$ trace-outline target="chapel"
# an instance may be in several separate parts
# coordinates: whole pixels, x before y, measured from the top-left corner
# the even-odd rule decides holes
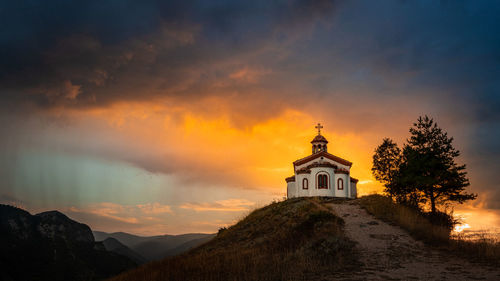
[[[287,183],[287,198],[322,196],[333,197],[356,198],[357,193],[356,186],[358,180],[350,176],[350,169],[353,163],[334,155],[328,153],[327,146],[328,142],[325,137],[321,135],[322,126],[318,123],[316,127],[318,134],[311,142],[312,146],[312,154],[306,157],[297,160],[293,162],[294,170],[294,175],[285,179]]]

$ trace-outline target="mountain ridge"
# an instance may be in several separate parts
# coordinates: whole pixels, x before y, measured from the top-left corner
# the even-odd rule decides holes
[[[143,257],[142,256],[123,244],[115,238],[109,237],[107,238],[101,242],[104,246],[106,250],[112,252],[125,256],[129,258],[138,264],[143,264],[147,262],[147,259]]]
[[[121,232],[108,233],[100,231],[92,231],[96,240],[104,240],[108,238],[114,238],[133,251],[143,257],[148,261],[152,261],[175,255],[180,254],[213,238],[216,234],[194,233],[189,233],[177,235],[171,235],[167,234],[163,235],[147,236],[142,236]]]

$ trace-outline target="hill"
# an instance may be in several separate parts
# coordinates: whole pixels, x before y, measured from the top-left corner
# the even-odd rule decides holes
[[[28,212],[18,208],[6,205],[0,205],[0,280],[90,280],[100,280],[136,266],[134,262],[123,256],[106,251],[102,243],[96,243],[90,229],[87,225],[79,223],[56,211],[44,212],[33,216]]]
[[[144,258],[148,261],[159,260],[163,258],[176,255],[182,253],[207,241],[213,238],[216,234],[211,234],[193,233],[177,235],[163,235],[146,237],[134,235],[122,232],[110,233],[94,231],[94,236],[97,241],[101,241],[110,238],[114,238]]]
[[[343,219],[322,208],[309,199],[291,199],[286,201],[273,203],[268,206],[254,211],[245,218],[233,226],[227,229],[221,229],[215,238],[206,243],[183,254],[147,264],[111,279],[115,281],[142,280],[301,280],[315,280],[324,276],[339,276],[358,265],[354,242],[345,236]]]

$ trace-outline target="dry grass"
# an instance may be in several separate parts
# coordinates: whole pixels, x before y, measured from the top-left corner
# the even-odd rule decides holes
[[[369,195],[358,199],[361,206],[366,209],[369,213],[382,220],[399,225],[410,233],[415,239],[423,240],[431,244],[439,244],[448,242],[450,233],[450,229],[444,226],[432,224],[425,216],[425,215],[417,210],[395,203],[391,198],[380,195]]]
[[[359,198],[358,201],[362,207],[366,209],[369,213],[382,220],[398,225],[406,230],[415,238],[421,240],[431,245],[466,257],[466,258],[489,263],[491,264],[500,265],[500,241],[486,238],[471,241],[460,237],[450,237],[450,227],[442,224],[434,224],[427,218],[426,214],[419,211],[396,203],[388,197],[377,195],[370,195]]]
[[[478,239],[472,240],[459,236],[452,239],[450,239],[449,248],[456,252],[466,256],[467,257],[471,257],[475,260],[489,263],[495,265],[500,265],[500,241],[497,239],[483,237]]]
[[[343,230],[344,221],[329,212],[323,211],[307,200],[301,199],[293,199],[280,202],[276,202],[252,212],[245,218],[227,229],[222,229],[213,240],[182,255],[145,265],[111,279],[115,281],[198,280],[208,281],[213,280],[310,280],[315,279],[323,273],[330,274],[348,269],[357,264],[354,243],[345,237]]]

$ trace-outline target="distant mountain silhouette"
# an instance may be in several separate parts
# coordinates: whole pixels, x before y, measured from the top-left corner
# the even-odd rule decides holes
[[[63,214],[57,211],[44,212],[33,216],[27,211],[14,207],[0,204],[0,280],[49,280],[53,281],[64,280],[100,280],[117,274],[136,265],[134,261],[126,257],[106,250],[103,244],[95,242],[90,228],[86,225],[72,220]]]
[[[125,256],[129,258],[138,264],[142,264],[148,261],[143,257],[137,253],[126,246],[116,239],[111,237],[109,237],[102,241],[102,242],[106,250]]]
[[[111,237],[116,239],[128,247],[132,249],[133,248],[137,245],[143,242],[145,242],[155,237],[160,237],[158,236],[153,236],[147,237],[139,236],[123,232],[119,232],[109,233],[98,231],[93,231],[93,234],[96,241],[102,241],[109,237]]]
[[[158,260],[167,257],[180,254],[190,249],[206,242],[213,238],[216,234],[208,234],[194,233],[178,235],[170,235],[152,236],[148,237],[138,236],[122,232],[110,233],[94,231],[94,236],[97,241],[104,240],[108,238],[114,238],[135,252],[149,261]]]

